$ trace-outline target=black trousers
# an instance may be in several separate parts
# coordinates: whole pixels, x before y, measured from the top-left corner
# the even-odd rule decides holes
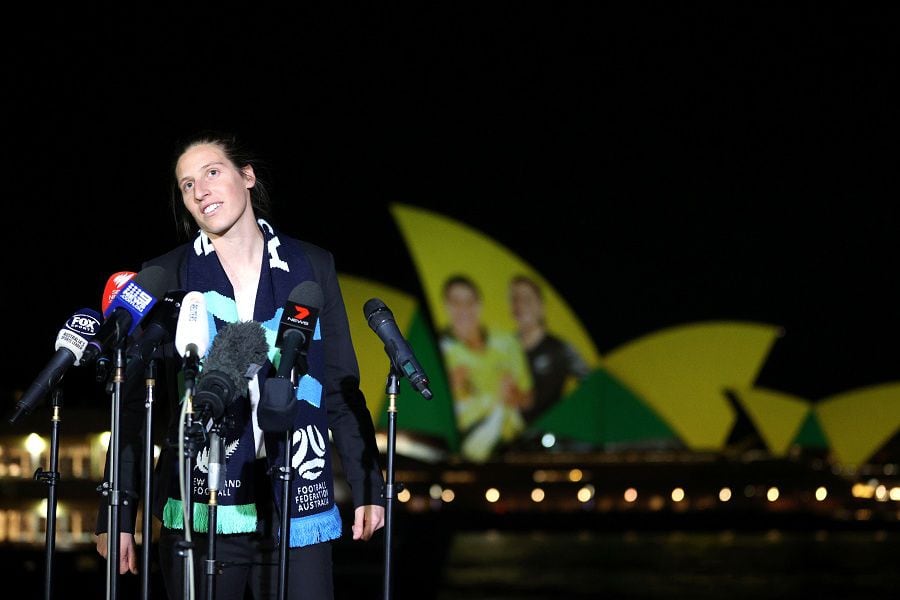
[[[255,490],[257,490],[258,526],[255,533],[219,535],[215,536],[215,560],[220,567],[214,577],[215,600],[261,600],[276,599],[278,594],[280,550],[275,544],[275,533],[281,524],[274,518],[275,510],[271,490],[271,481],[265,473],[264,461],[257,461]],[[334,596],[332,546],[329,541],[288,550],[287,597],[291,600],[332,600]],[[159,539],[160,565],[168,598],[172,600],[183,600],[185,559],[178,555],[178,543],[183,541],[183,531],[162,528]],[[192,536],[193,550],[195,600],[206,600],[209,577],[206,573],[206,561],[208,557],[208,534],[194,532]]]
[[[270,540],[256,534],[217,535],[215,549],[216,563],[222,566],[214,577],[215,600],[277,599],[280,552]],[[288,550],[288,599],[293,600],[330,600],[334,597],[333,584],[332,551],[330,541]],[[176,543],[183,539],[181,531],[163,530],[159,540],[160,564],[167,595],[171,600],[183,600],[185,559],[177,554]],[[207,555],[207,535],[203,533],[194,536],[194,568],[195,600],[207,599],[208,578],[205,567]]]

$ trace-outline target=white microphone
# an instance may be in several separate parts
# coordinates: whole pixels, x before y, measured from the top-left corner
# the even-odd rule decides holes
[[[201,292],[193,291],[184,294],[176,328],[175,341],[176,350],[185,359],[183,368],[186,384],[191,390],[199,368],[199,361],[206,354],[209,344],[209,328],[205,297]]]

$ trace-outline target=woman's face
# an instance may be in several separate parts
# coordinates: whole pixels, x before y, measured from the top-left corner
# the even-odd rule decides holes
[[[511,311],[520,328],[523,329],[540,326],[543,320],[543,312],[540,298],[531,285],[521,282],[511,284],[509,294]]]
[[[481,305],[476,293],[469,286],[462,284],[453,284],[446,290],[444,300],[452,331],[457,338],[465,339],[477,335],[479,330]]]
[[[185,206],[199,227],[214,239],[226,233],[237,223],[243,219],[248,219],[255,224],[250,198],[250,190],[256,182],[252,167],[248,166],[242,171],[235,167],[219,147],[209,144],[202,144],[191,147],[182,154],[176,165],[176,176]]]

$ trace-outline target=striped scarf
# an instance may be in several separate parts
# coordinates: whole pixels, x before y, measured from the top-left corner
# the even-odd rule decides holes
[[[338,538],[341,533],[341,519],[335,502],[328,433],[327,411],[323,404],[325,367],[322,333],[318,322],[308,350],[308,371],[297,383],[296,398],[301,404],[293,425],[291,457],[290,547],[297,547]],[[249,533],[257,530],[257,511],[253,472],[256,456],[249,398],[243,397],[233,403],[222,422],[235,424],[223,433],[225,452],[225,482],[218,492],[217,533]],[[253,319],[263,326],[269,346],[268,362],[257,374],[260,391],[264,390],[265,381],[280,361],[280,351],[274,343],[286,300],[296,285],[303,281],[314,280],[314,272],[309,260],[296,241],[278,233],[262,218],[258,222],[265,238],[266,256],[260,274]],[[202,291],[206,301],[211,339],[225,324],[239,321],[233,289],[207,235],[201,231],[189,248],[180,276],[186,290]],[[191,476],[191,487],[194,531],[205,532],[208,527],[208,479],[206,471],[209,450],[207,446],[199,451]],[[266,456],[270,468],[283,466],[285,435],[281,433],[265,433]],[[163,511],[163,525],[173,529],[183,529],[182,500],[169,497]],[[281,479],[273,478],[273,496],[278,511],[282,510]]]

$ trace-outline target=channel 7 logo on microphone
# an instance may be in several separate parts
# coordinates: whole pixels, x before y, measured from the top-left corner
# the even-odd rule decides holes
[[[311,321],[315,320],[316,316],[317,310],[298,304],[293,305],[294,314],[290,314],[285,317],[288,322],[294,326],[305,328],[311,328]]]

